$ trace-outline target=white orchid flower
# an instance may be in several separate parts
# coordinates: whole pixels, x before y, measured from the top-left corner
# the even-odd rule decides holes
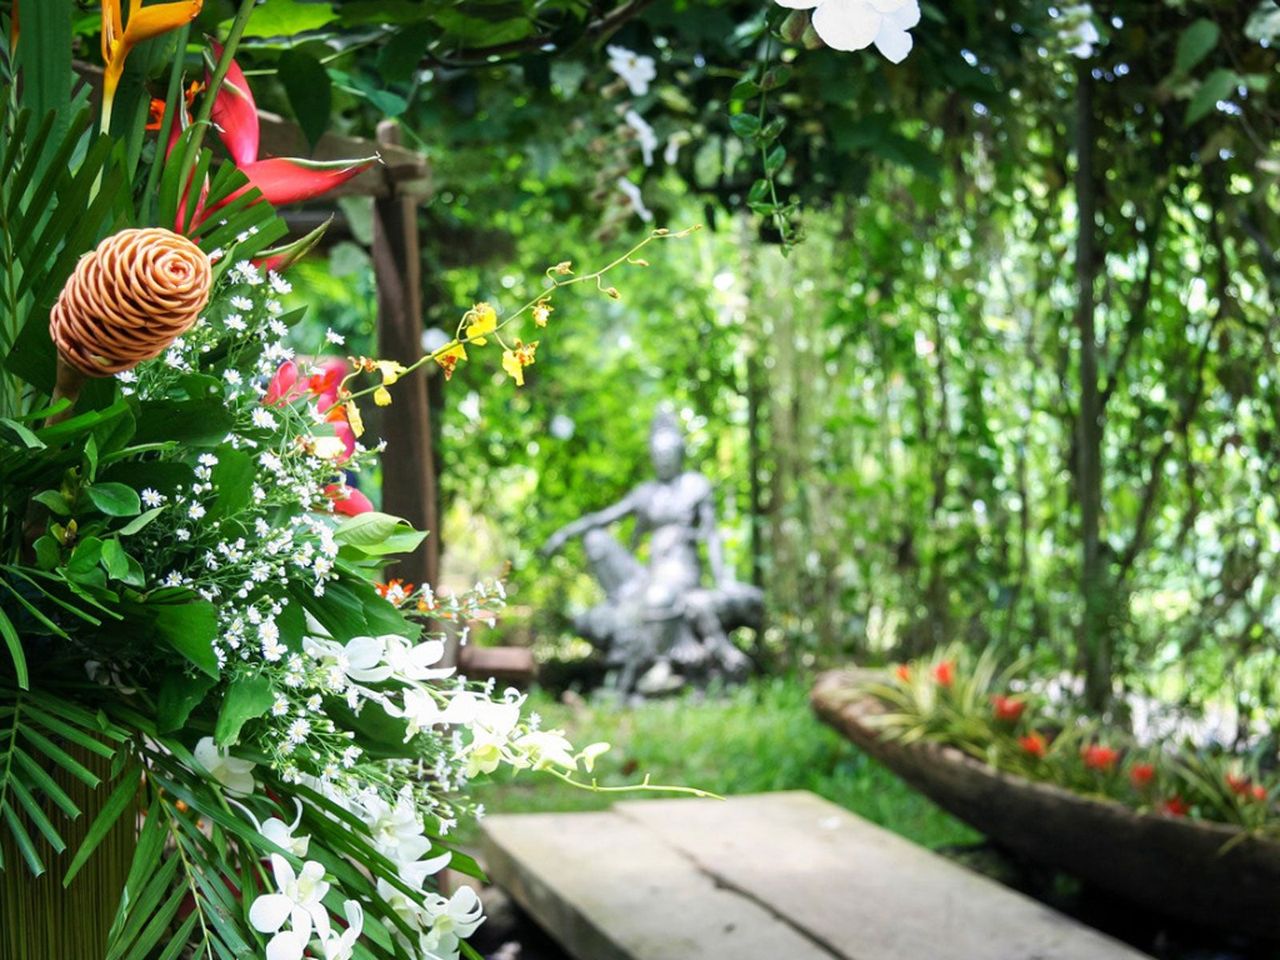
[[[458,956],[460,941],[470,936],[484,922],[483,907],[475,890],[468,886],[462,886],[448,899],[435,895],[430,895],[423,909],[433,916],[430,929],[421,937],[420,947],[429,957],[438,957],[442,960],[453,960]]]
[[[355,943],[363,932],[364,918],[363,909],[360,903],[354,900],[346,900],[344,904],[344,910],[347,921],[347,928],[339,935],[331,935],[322,939],[320,943],[324,960],[353,960]]]
[[[296,874],[286,858],[272,853],[271,860],[273,875],[279,892],[257,896],[250,908],[249,921],[258,932],[275,934],[267,946],[267,960],[300,960],[314,928],[322,940],[329,936],[331,927],[328,913],[322,902],[331,885],[324,880],[325,868],[317,861],[306,861],[301,872]],[[290,930],[282,929],[287,922],[291,924]]]
[[[256,783],[251,773],[255,766],[253,762],[232,757],[227,750],[217,748],[212,737],[203,737],[197,744],[193,752],[195,759],[213,779],[217,781],[232,795],[247,796],[253,793]]]
[[[411,644],[403,637],[396,635],[389,635],[380,638],[386,645],[385,660],[394,675],[412,681],[425,681],[446,678],[454,674],[455,668],[434,668],[443,658],[445,653],[445,643],[440,640],[429,640],[416,644]]]
[[[272,817],[260,823],[249,808],[233,800],[231,802],[243,812],[262,836],[301,859],[305,859],[309,849],[310,836],[294,836],[294,832],[299,826],[303,812],[301,803],[295,799],[297,815],[291,825],[276,817]]]
[[[892,63],[901,63],[912,49],[913,41],[908,31],[919,23],[921,15],[918,0],[775,0],[779,5],[792,9],[813,9],[812,24],[819,37],[830,47],[844,51],[861,50],[872,44]]]
[[[385,663],[386,647],[386,637],[354,637],[344,645],[330,639],[307,637],[303,640],[303,650],[331,673],[334,688],[343,689],[348,681],[360,683],[372,683],[384,681],[392,675],[392,668]]]

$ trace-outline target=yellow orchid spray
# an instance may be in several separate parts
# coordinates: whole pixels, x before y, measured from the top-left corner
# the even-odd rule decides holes
[[[189,23],[201,12],[203,0],[180,0],[143,7],[142,0],[129,0],[129,14],[126,22],[123,17],[121,0],[103,0],[102,21],[102,54],[105,66],[103,83],[101,128],[105,131],[109,128],[114,97],[123,73],[125,61],[134,47],[141,43]]]

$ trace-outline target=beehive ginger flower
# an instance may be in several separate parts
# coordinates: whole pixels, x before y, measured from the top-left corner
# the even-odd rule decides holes
[[[913,41],[909,31],[919,23],[921,15],[918,0],[776,0],[779,5],[792,9],[813,9],[812,22],[814,29],[823,42],[834,49],[845,51],[861,50],[872,44],[892,63],[901,63],[912,49]]]

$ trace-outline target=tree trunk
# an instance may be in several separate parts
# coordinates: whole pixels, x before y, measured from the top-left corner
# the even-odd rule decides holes
[[[1094,182],[1093,79],[1087,61],[1077,66],[1077,166],[1075,190],[1078,214],[1078,232],[1076,250],[1076,276],[1078,295],[1075,319],[1080,341],[1079,371],[1080,389],[1077,428],[1076,492],[1080,505],[1082,558],[1081,587],[1083,606],[1079,636],[1086,674],[1086,697],[1093,708],[1103,708],[1110,696],[1112,647],[1106,560],[1102,550],[1101,521],[1103,470],[1101,458],[1103,425],[1101,418],[1094,288],[1098,266],[1094,245],[1096,199]]]
[[[439,556],[436,478],[426,370],[418,370],[394,385],[394,405],[382,420],[382,434],[388,445],[382,456],[382,509],[409,521],[416,528],[430,532],[422,547],[395,564],[394,575],[413,582],[437,585]],[[395,194],[375,200],[372,253],[377,287],[378,319],[378,348],[381,356],[408,366],[422,358],[421,260],[415,200]],[[392,145],[399,143],[398,129],[394,123],[386,120],[378,126],[378,143]]]

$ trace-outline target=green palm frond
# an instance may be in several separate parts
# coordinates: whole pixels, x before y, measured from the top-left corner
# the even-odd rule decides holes
[[[54,350],[48,334],[47,314],[79,257],[93,246],[114,224],[132,222],[130,190],[114,140],[93,130],[92,112],[87,106],[68,120],[51,112],[41,118],[12,106],[11,88],[0,87],[0,303],[4,318],[0,326],[0,344],[6,370],[49,394],[54,380]],[[9,384],[0,394],[0,416],[17,413],[16,390]]]
[[[108,765],[118,757],[119,745],[129,738],[127,732],[100,716],[56,696],[19,690],[0,689],[0,823],[32,873],[39,876],[49,868],[45,858],[67,850],[66,824],[82,815],[74,796],[73,781],[95,791],[109,774]],[[0,852],[0,869],[12,869],[14,865],[4,863]]]

